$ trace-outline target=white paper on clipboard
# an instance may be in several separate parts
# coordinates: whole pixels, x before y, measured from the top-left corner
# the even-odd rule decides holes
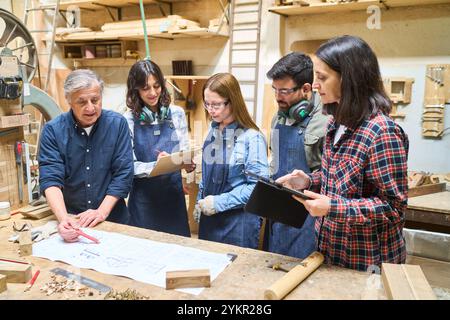
[[[184,163],[192,163],[194,157],[197,153],[201,151],[201,148],[195,148],[186,150],[173,153],[167,156],[162,157],[158,159],[155,166],[151,172],[149,177],[153,177],[174,172],[180,170]]]

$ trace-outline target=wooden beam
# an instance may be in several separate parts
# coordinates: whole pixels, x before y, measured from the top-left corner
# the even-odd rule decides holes
[[[166,289],[186,288],[205,287],[210,287],[210,273],[208,269],[199,269],[195,270],[191,270],[171,271],[166,272]]]
[[[431,184],[418,186],[413,188],[408,189],[408,197],[410,198],[424,195],[434,193],[442,192],[446,190],[446,184],[445,182],[443,183]]]
[[[5,275],[1,275],[0,273],[0,293],[7,290],[7,277]]]
[[[25,231],[23,231],[19,233],[19,244],[20,256],[28,256],[32,254],[32,244],[31,231],[29,230]]]
[[[0,274],[5,275],[8,283],[27,283],[31,279],[32,273],[32,268],[31,264],[14,263],[2,262],[0,260]]]
[[[45,207],[34,211],[26,212],[21,212],[22,215],[28,218],[34,219],[37,220],[42,219],[53,214],[53,213],[49,207],[47,206]]]
[[[383,285],[385,289],[387,297],[392,300],[436,300],[436,297],[420,267],[420,266],[415,265],[382,263],[382,277]]]

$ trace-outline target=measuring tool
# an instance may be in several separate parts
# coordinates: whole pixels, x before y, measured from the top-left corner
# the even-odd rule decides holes
[[[88,278],[81,276],[60,268],[55,268],[51,270],[50,271],[58,275],[64,276],[65,277],[71,280],[74,280],[84,285],[97,290],[101,292],[106,293],[112,290],[111,288],[103,284],[97,282]]]
[[[22,167],[22,144],[20,141],[16,141],[15,146],[15,157],[17,168],[18,174],[18,178],[19,198],[19,202],[22,203],[23,201],[23,193],[22,176],[21,178],[23,168]]]

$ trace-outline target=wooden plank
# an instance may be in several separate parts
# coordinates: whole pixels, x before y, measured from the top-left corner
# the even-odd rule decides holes
[[[406,260],[407,264],[414,265],[419,265],[421,268],[431,286],[443,288],[450,288],[450,262],[447,262],[423,257],[415,256],[408,255]]]
[[[445,191],[443,192],[436,193],[415,197],[408,200],[408,209],[421,210],[427,211],[438,212],[446,214],[450,214],[450,191]]]
[[[358,2],[336,3],[313,2],[312,0],[307,1],[311,4],[307,6],[294,5],[290,6],[279,6],[271,7],[267,10],[271,12],[286,16],[313,14],[320,14],[332,12],[366,11],[369,6],[374,5],[378,6],[382,9],[388,7],[420,6],[425,5],[433,5],[450,3],[450,0],[385,0],[384,3],[387,6],[382,6],[379,0],[359,0]]]
[[[32,245],[31,230],[26,230],[28,231],[23,231],[19,233],[19,246],[20,256],[30,256],[32,253]]]
[[[446,183],[444,182],[445,183],[440,183],[434,184],[424,185],[408,189],[408,198],[409,198],[435,193],[442,192],[446,190]]]
[[[49,207],[48,206],[34,211],[28,212],[22,212],[21,214],[26,217],[28,218],[37,220],[42,219],[48,216],[53,215],[53,213]]]
[[[139,5],[139,0],[98,0],[94,1],[80,0],[70,0],[68,1],[61,1],[60,6],[60,10],[66,10],[72,6],[78,7],[83,9],[100,10],[104,10],[106,4],[107,5],[115,7],[126,7],[134,5]],[[155,0],[143,0],[143,4],[146,5],[152,4],[159,5],[161,1]],[[174,2],[187,1],[189,0],[164,0],[164,2]]]
[[[32,268],[31,264],[12,263],[0,261],[0,274],[5,275],[8,283],[24,283],[28,282],[31,278],[32,274]]]
[[[210,287],[210,273],[208,269],[198,269],[194,270],[190,270],[170,271],[166,272],[166,289],[186,288],[205,287]]]
[[[0,273],[0,293],[7,290],[7,277],[5,275],[1,275]]]
[[[19,213],[27,213],[41,209],[45,207],[48,207],[48,204],[46,203],[43,204],[35,206],[28,205],[28,206],[20,208],[16,210],[15,211]]]
[[[357,11],[366,10],[368,6],[373,5],[378,5],[380,1],[376,0],[361,0],[357,2],[341,3],[336,4],[334,3],[312,3],[308,6],[302,6],[298,5],[275,7],[270,7],[268,10],[271,12],[287,16],[299,15],[308,14],[315,14],[333,12],[340,12]]]
[[[436,297],[420,267],[415,265],[406,265],[383,263],[382,266],[382,277],[383,285],[385,289],[387,297],[392,300],[435,300]]]

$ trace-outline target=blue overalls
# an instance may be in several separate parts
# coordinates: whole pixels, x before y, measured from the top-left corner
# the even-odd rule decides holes
[[[186,204],[182,186],[181,171],[149,178],[135,178],[133,184],[128,203],[130,214],[130,225],[183,236],[190,237],[190,231],[188,223]],[[171,119],[170,109],[168,119],[156,124],[152,124],[144,123],[135,118],[134,133],[134,148],[136,159],[142,162],[151,162],[156,161],[159,151],[163,151],[170,153],[179,151],[179,139]]]
[[[309,215],[301,228],[297,228],[269,220],[266,227],[266,239],[268,238],[267,251],[300,258],[305,258],[316,249],[314,225],[315,218]],[[278,130],[279,140],[271,139],[272,143],[279,144],[272,149],[273,162],[278,163],[278,171],[273,174],[272,178],[275,179],[290,173],[295,169],[303,170],[306,174],[311,172],[307,164],[304,145],[304,132],[311,118],[309,116],[299,125],[287,126],[279,123],[275,126],[275,130]]]
[[[222,132],[212,129],[205,141],[203,147],[202,175],[203,189],[202,199],[209,195],[217,195],[229,192],[234,188],[230,185],[229,177],[230,163],[231,154],[234,152],[235,145],[238,138],[235,133],[236,129],[240,130],[235,122],[226,127]],[[259,232],[261,225],[261,220],[259,216],[246,212],[243,207],[215,213],[213,216],[206,216],[202,214],[199,225],[199,239],[201,239],[256,249],[258,246]],[[211,144],[213,144],[211,154],[215,161],[205,161],[205,150]]]

